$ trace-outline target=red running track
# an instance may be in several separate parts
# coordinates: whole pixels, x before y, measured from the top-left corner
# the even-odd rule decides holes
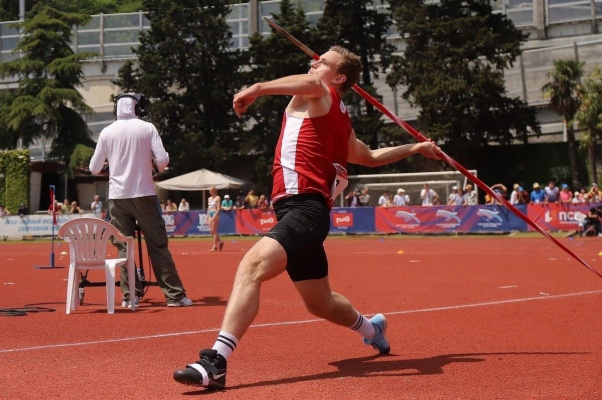
[[[178,239],[169,244],[194,307],[177,309],[165,307],[161,290],[152,286],[135,313],[117,307],[114,315],[106,314],[103,287],[86,288],[86,304],[70,315],[64,315],[67,269],[44,270],[33,268],[48,263],[50,243],[0,243],[0,308],[20,308],[26,305],[55,308],[55,313],[33,313],[20,317],[0,317],[0,399],[186,399],[197,396],[228,399],[602,399],[602,281],[543,238],[483,237],[406,237],[329,238],[326,243],[333,290],[343,293],[365,314],[383,312],[389,320],[390,356],[376,356],[371,348],[362,344],[358,334],[317,319],[307,312],[286,275],[264,284],[259,315],[231,358],[226,392],[209,392],[179,385],[171,380],[172,371],[196,359],[199,348],[212,346],[218,331],[238,261],[256,240],[227,239],[223,253],[209,253],[209,241]],[[562,242],[600,271],[602,241],[595,238],[566,239]],[[56,266],[68,265],[67,246],[56,242]],[[102,280],[102,272],[88,277],[93,281]]]

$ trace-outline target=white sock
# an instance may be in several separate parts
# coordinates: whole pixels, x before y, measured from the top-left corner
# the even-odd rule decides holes
[[[374,327],[368,318],[366,318],[358,312],[358,317],[356,321],[350,328],[369,340],[373,338],[375,334],[375,329]]]
[[[220,354],[227,360],[232,353],[235,349],[238,343],[238,339],[229,333],[225,331],[220,331],[217,339],[215,343],[212,348],[212,349],[216,350]]]

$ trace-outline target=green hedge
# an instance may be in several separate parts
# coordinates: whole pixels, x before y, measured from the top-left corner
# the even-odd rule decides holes
[[[9,211],[14,215],[23,201],[29,209],[30,203],[30,155],[29,150],[11,150],[9,151],[0,152],[0,204],[4,204]]]

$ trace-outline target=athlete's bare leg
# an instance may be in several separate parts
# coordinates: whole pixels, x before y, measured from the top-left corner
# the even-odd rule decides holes
[[[239,265],[236,275],[233,288],[223,320],[221,330],[228,332],[240,340],[254,319],[258,311],[260,289],[263,282],[273,278],[285,271],[287,258],[284,248],[275,240],[269,237],[263,237],[248,251]]]

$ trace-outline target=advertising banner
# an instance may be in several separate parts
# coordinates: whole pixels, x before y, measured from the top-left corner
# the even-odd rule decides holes
[[[261,235],[267,233],[277,222],[275,214],[273,210],[244,209],[235,211],[235,219],[236,233],[241,234],[259,234]]]
[[[210,235],[209,228],[207,221],[207,213],[204,209],[197,211],[164,213],[162,216],[165,222],[166,229],[168,236],[187,236]],[[218,230],[220,234],[235,234],[234,211],[221,211],[220,214]]]
[[[578,220],[583,220],[588,213],[589,209],[600,204],[529,204],[527,208],[528,216],[532,220],[546,231],[568,231],[577,230],[578,226]],[[527,226],[529,231],[536,231],[531,226]]]
[[[93,213],[87,214],[56,214],[56,225],[53,226],[53,216],[49,214],[44,214],[20,216],[8,216],[0,218],[0,238],[4,240],[11,239],[22,239],[25,237],[51,237],[53,233],[56,236],[59,229],[64,223],[72,219],[85,217],[92,218],[96,217]]]
[[[331,211],[331,222],[330,233],[371,233],[375,232],[374,207],[350,207],[348,208],[333,208]]]

